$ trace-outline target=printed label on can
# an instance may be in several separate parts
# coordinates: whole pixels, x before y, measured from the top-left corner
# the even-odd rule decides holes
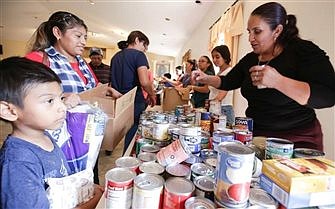
[[[265,157],[267,159],[277,159],[288,158],[292,158],[293,154],[293,149],[294,145],[293,142],[290,141],[285,139],[275,138],[267,138],[266,142]]]
[[[190,153],[187,153],[182,145],[180,140],[176,140],[164,148],[161,149],[157,154],[157,160],[161,165],[166,166],[172,164],[176,164],[180,163],[188,158]]]

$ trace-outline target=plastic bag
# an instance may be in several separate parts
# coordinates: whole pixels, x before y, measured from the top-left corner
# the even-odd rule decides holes
[[[58,146],[60,147],[64,154],[71,170],[70,174],[76,173],[83,170],[87,168],[93,169],[100,150],[101,145],[107,121],[107,116],[101,109],[92,106],[88,104],[81,104],[72,109],[67,111],[67,115],[66,120],[61,128],[53,131],[48,131],[55,140]]]

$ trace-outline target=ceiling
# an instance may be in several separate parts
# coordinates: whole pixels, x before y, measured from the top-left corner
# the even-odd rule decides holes
[[[199,5],[192,0],[89,0],[0,0],[1,11],[0,28],[0,40],[2,44],[4,40],[12,40],[25,41],[29,39],[39,24],[47,20],[52,13],[59,10],[72,12],[83,19],[88,27],[88,38],[107,46],[113,45],[121,40],[126,40],[129,33],[133,30],[140,30],[146,34],[150,40],[149,51],[160,55],[177,56],[181,49],[208,11],[214,1],[209,1],[202,0]],[[164,19],[169,17],[170,21]],[[89,3],[94,1],[94,4]]]

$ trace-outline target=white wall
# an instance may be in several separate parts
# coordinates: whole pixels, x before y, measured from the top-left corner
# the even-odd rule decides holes
[[[287,13],[296,15],[297,19],[297,24],[302,38],[310,40],[317,44],[321,48],[326,51],[334,67],[335,51],[334,47],[335,16],[335,1],[316,1],[294,0],[286,0],[277,2],[281,3],[286,9]],[[179,63],[182,56],[188,49],[192,50],[191,57],[197,59],[202,55],[210,55],[208,48],[209,31],[208,29],[212,24],[234,1],[233,0],[229,2],[225,1],[216,2],[209,11],[207,15],[186,44],[181,51],[179,56],[177,56],[177,63]],[[326,153],[326,157],[330,159],[335,160],[335,107],[315,111],[321,123],[324,135],[324,149]],[[247,28],[246,23],[251,12],[258,6],[267,1],[258,1],[240,0],[243,2],[244,22],[244,27]],[[241,35],[238,59],[244,56],[247,52],[251,51],[246,30],[242,37]],[[238,98],[238,109],[237,114],[241,115],[244,111],[247,104],[244,98]]]

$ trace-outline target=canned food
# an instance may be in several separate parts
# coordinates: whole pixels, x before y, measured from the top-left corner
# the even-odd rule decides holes
[[[190,198],[186,200],[185,205],[185,209],[216,209],[215,204],[211,201],[205,198],[201,197],[190,197]]]
[[[293,142],[290,141],[285,139],[277,138],[267,138],[266,142],[265,157],[267,159],[274,159],[291,158],[293,155],[293,149],[294,145]]]
[[[189,166],[190,166],[195,163],[199,163],[203,161],[202,160],[200,157],[193,154],[191,154],[190,157],[185,160],[184,161],[183,163]]]
[[[175,114],[178,118],[180,115],[184,115],[184,110],[183,106],[179,105],[177,105],[175,109]]]
[[[186,115],[190,113],[191,111],[192,106],[188,104],[184,104],[183,106],[184,110],[184,114]]]
[[[189,180],[184,178],[178,177],[175,177],[167,179],[164,185],[164,196],[163,207],[161,208],[168,209],[185,209],[185,201],[190,197],[193,195],[195,188],[194,184]]]
[[[217,157],[209,157],[203,160],[205,164],[212,166],[214,168],[216,168],[217,164],[218,160],[217,162]]]
[[[132,201],[132,209],[160,209],[161,201],[162,203],[163,192],[164,178],[156,174],[142,173],[135,177],[134,180],[133,198]]]
[[[202,176],[208,176],[212,178],[214,178],[215,170],[214,168],[210,166],[203,163],[196,163],[192,165],[191,166],[191,180],[193,180],[197,177]]]
[[[260,206],[263,208],[272,209],[276,209],[277,207],[277,202],[271,197],[272,196],[262,189],[255,188],[251,188],[250,191],[250,193],[249,202],[251,206],[255,205]]]
[[[140,153],[140,150],[142,146],[147,144],[151,144],[154,143],[150,140],[145,138],[138,138],[136,141],[136,145],[135,152],[136,150],[136,155]]]
[[[141,145],[140,152],[140,153],[143,152],[153,153],[157,153],[160,149],[161,148],[157,145],[153,144],[146,144],[142,146]]]
[[[202,159],[206,159],[210,157],[212,157],[216,158],[217,156],[217,152],[216,152],[212,149],[202,149],[200,152],[200,156]]]
[[[124,168],[128,168],[134,171],[138,174],[139,172],[139,168],[138,170],[140,163],[141,165],[141,161],[138,159],[134,157],[121,157],[117,159],[116,158],[115,165],[118,167]]]
[[[188,148],[185,142],[182,141],[184,140],[176,140],[167,146],[163,148],[156,154],[157,160],[161,165],[166,166],[172,164],[177,164],[182,162],[188,158],[190,157],[191,152]]]
[[[195,124],[195,113],[190,113],[186,115],[186,119],[188,124]]]
[[[155,162],[157,158],[156,159],[156,154],[154,153],[146,152],[142,152],[136,157],[139,159],[143,162]]]
[[[244,144],[249,144],[252,140],[252,136],[253,138],[252,132],[248,131],[236,131],[234,132],[235,138],[235,140],[237,140],[243,143]]]
[[[249,196],[250,186],[252,174],[254,155],[254,151],[248,147],[244,145],[238,144],[228,144],[223,146],[220,144],[218,148],[218,161],[217,174],[215,188],[215,198],[226,206],[229,207],[240,207],[246,205]]]
[[[193,154],[196,154],[200,152],[201,148],[201,137],[199,136],[192,136],[184,135],[180,134],[179,137],[182,140],[184,140],[190,150]]]
[[[121,208],[125,208],[129,209],[131,207],[133,187],[133,179],[135,178],[136,174],[135,172],[127,168],[113,168],[107,172],[105,176],[106,180],[106,190],[105,194],[106,202],[106,208],[110,209],[114,208],[117,209]]]
[[[320,157],[325,156],[325,153],[318,150],[305,148],[297,148],[293,150],[294,154],[294,158],[303,158]]]
[[[210,148],[209,147],[209,143],[210,133],[208,132],[204,132],[202,131],[199,137],[201,138],[201,150],[206,149]]]
[[[248,117],[235,117],[235,128],[236,128],[240,130],[247,130],[251,132],[253,131],[253,119]]]
[[[189,167],[183,164],[177,164],[173,165],[170,165],[166,167],[166,171],[167,177],[165,178],[174,177],[183,177],[189,179],[191,171]]]
[[[182,125],[180,126],[179,135],[192,136],[198,136],[200,131],[200,128],[195,126],[188,126]]]
[[[163,166],[158,163],[154,162],[146,162],[142,163],[139,167],[140,172],[143,173],[150,173],[154,174],[163,175],[165,170]]]
[[[196,188],[196,196],[203,197],[211,200],[214,201],[214,192],[215,180],[212,178],[208,176],[200,176],[196,178],[193,181]]]
[[[215,151],[219,151],[217,149],[218,145],[222,142],[229,141],[234,141],[234,134],[232,133],[221,131],[214,131],[213,133],[212,142],[212,146]]]

